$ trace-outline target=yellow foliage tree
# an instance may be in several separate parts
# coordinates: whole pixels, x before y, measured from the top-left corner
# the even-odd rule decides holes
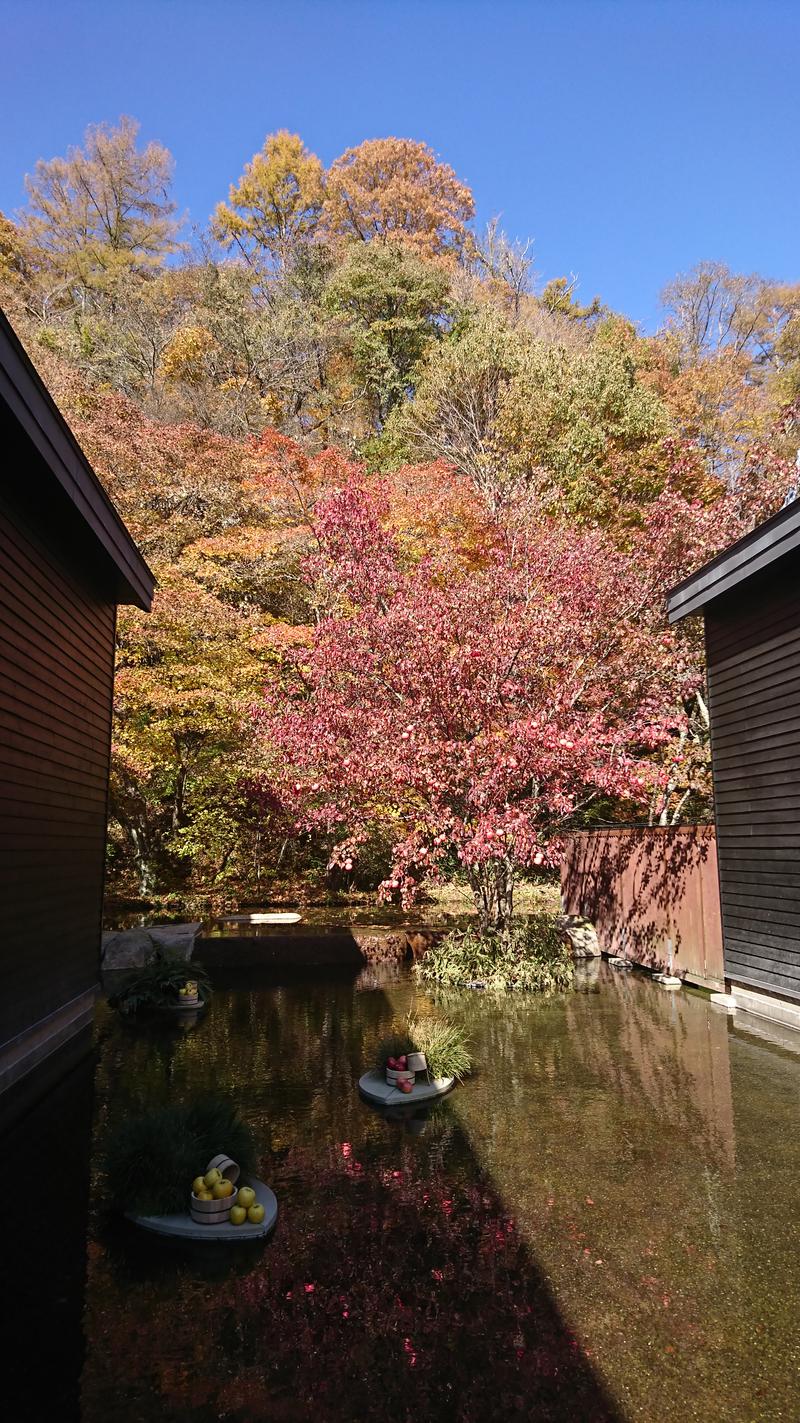
[[[194,324],[182,327],[176,331],[164,349],[160,364],[161,373],[168,382],[184,381],[192,385],[200,385],[208,376],[208,358],[215,348],[214,338],[205,327]]]
[[[169,195],[172,173],[172,158],[167,148],[153,141],[140,149],[137,144],[139,124],[124,115],[116,126],[101,123],[87,128],[83,147],[70,148],[65,156],[37,162],[33,175],[26,178],[29,205],[22,219],[23,233],[45,263],[68,286],[103,287],[128,271],[144,272],[158,266],[179,247],[175,205]]]
[[[319,159],[308,150],[298,135],[282,130],[267,137],[263,147],[246,166],[238,184],[231,185],[228,204],[219,203],[213,217],[212,228],[218,240],[226,246],[235,246],[248,258],[265,257],[280,266],[285,263],[288,253],[296,244],[312,237],[317,229],[324,193],[324,169]]]

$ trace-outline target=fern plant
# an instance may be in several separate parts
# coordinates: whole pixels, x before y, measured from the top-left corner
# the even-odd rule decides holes
[[[184,960],[159,951],[139,970],[130,975],[109,999],[109,1003],[125,1016],[133,1016],[144,1011],[175,1005],[179,1000],[179,990],[188,981],[196,982],[201,1003],[206,1004],[212,996],[211,982],[202,966],[193,961],[190,965]]]

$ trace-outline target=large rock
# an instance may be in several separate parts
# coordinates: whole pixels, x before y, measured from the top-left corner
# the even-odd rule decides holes
[[[601,950],[596,932],[591,922],[579,916],[562,914],[559,918],[559,926],[565,939],[571,948],[574,958],[579,959],[593,958],[601,956]]]
[[[156,925],[147,926],[147,931],[155,946],[174,957],[188,961],[192,956],[196,939],[202,926],[200,922],[195,923]]]
[[[146,930],[139,928],[122,931],[111,931],[102,935],[101,954],[101,965],[104,970],[129,969],[142,966],[152,955],[154,946],[149,934]]]
[[[412,958],[416,962],[422,958],[440,935],[435,935],[432,931],[419,929],[407,931],[407,942]]]
[[[196,938],[201,927],[200,923],[186,924],[154,925],[145,927],[104,933],[102,937],[101,954],[101,965],[104,971],[143,967],[158,949],[186,962],[191,958]]]

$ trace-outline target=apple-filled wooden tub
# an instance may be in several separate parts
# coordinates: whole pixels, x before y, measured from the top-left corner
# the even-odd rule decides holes
[[[163,1013],[180,1014],[198,1014],[206,1009],[208,1005],[207,1001],[203,1000],[199,994],[192,997],[182,998],[158,1005],[158,1011]]]
[[[386,1075],[376,1069],[364,1074],[359,1080],[359,1090],[365,1098],[382,1106],[394,1106],[402,1104],[414,1105],[444,1096],[455,1086],[456,1081],[454,1077],[417,1081],[410,1092],[404,1092],[386,1080]]]
[[[142,1229],[164,1236],[194,1241],[226,1242],[265,1238],[274,1227],[278,1214],[278,1204],[274,1193],[265,1183],[253,1178],[243,1177],[240,1186],[250,1187],[255,1192],[255,1202],[264,1208],[264,1219],[258,1223],[247,1222],[236,1225],[227,1220],[209,1225],[200,1223],[192,1217],[189,1211],[165,1215],[142,1215],[126,1211],[127,1218]]]

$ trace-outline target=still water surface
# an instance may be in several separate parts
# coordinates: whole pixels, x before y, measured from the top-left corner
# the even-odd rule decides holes
[[[39,1121],[38,1150],[61,1151],[62,1205],[57,1248],[44,1224],[26,1245],[16,1320],[29,1391],[20,1418],[43,1416],[42,1335],[60,1383],[49,1392],[49,1418],[97,1423],[304,1423],[482,1423],[491,1420],[737,1420],[800,1419],[798,1318],[800,1314],[800,1057],[747,1035],[699,996],[669,994],[641,978],[594,966],[567,997],[494,1003],[475,993],[447,996],[445,1007],[470,1028],[477,1065],[476,1074],[428,1115],[388,1122],[361,1102],[353,1088],[376,1040],[422,996],[404,972],[259,984],[218,991],[209,1012],[195,1026],[149,1030],[127,1027],[100,1005],[93,1086],[77,1075],[57,1111]],[[281,1210],[277,1231],[267,1246],[173,1250],[108,1219],[103,1209],[98,1153],[107,1126],[141,1107],[210,1090],[231,1092],[254,1128]],[[29,1152],[18,1133],[6,1149]]]

